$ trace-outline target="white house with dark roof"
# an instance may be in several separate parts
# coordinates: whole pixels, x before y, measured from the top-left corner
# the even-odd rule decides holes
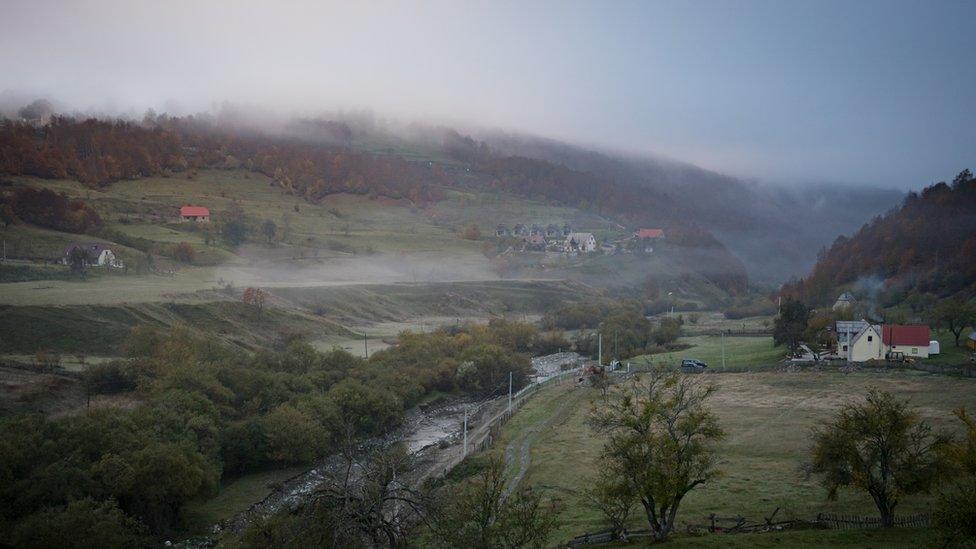
[[[564,251],[568,253],[573,252],[579,252],[586,253],[595,251],[597,248],[597,241],[592,233],[583,233],[578,232],[574,233],[570,233],[565,239],[564,244]]]

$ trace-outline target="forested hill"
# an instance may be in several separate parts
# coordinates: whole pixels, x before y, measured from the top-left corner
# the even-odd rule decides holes
[[[835,298],[839,288],[846,285],[863,286],[866,281],[881,281],[884,292],[882,305],[891,305],[930,294],[936,297],[958,295],[969,297],[976,293],[976,180],[968,169],[960,173],[951,184],[939,183],[907,196],[899,209],[875,218],[850,237],[840,236],[828,250],[822,251],[815,267],[808,277],[785,286],[784,293],[796,296],[815,304],[826,304]]]
[[[688,213],[682,202],[654,190],[548,161],[494,152],[452,132],[437,143],[431,156],[416,155],[417,142],[407,143],[407,151],[370,150],[361,144],[364,138],[392,141],[397,138],[336,121],[302,120],[268,131],[249,124],[234,124],[203,117],[169,117],[164,115],[148,117],[140,122],[55,117],[45,125],[6,121],[0,124],[0,174],[75,179],[93,187],[144,176],[202,168],[245,168],[262,173],[293,194],[315,202],[338,192],[407,199],[420,208],[441,199],[445,188],[469,186],[500,191],[595,212],[631,227],[649,226],[666,228],[669,244],[708,250],[710,279],[728,290],[741,290],[748,284],[744,265],[717,239]]]

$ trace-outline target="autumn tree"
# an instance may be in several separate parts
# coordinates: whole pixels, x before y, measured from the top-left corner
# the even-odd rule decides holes
[[[189,242],[182,241],[172,247],[172,256],[179,261],[183,263],[192,264],[195,259],[195,251],[193,247]]]
[[[931,319],[935,325],[945,328],[953,334],[955,346],[959,348],[959,340],[964,329],[968,326],[976,325],[976,305],[954,299],[946,299],[936,305],[932,311],[931,315]]]
[[[246,304],[259,310],[264,308],[268,295],[266,291],[262,289],[254,287],[247,287],[242,296],[242,301]]]
[[[465,228],[462,235],[464,239],[471,240],[481,240],[481,232],[478,226],[473,224]]]
[[[673,529],[680,503],[691,490],[712,480],[719,474],[715,466],[715,445],[725,435],[706,403],[715,390],[713,386],[702,383],[701,378],[659,369],[644,377],[637,376],[626,386],[611,392],[605,400],[594,407],[589,420],[597,432],[607,437],[602,453],[600,464],[612,463],[610,482],[630,490],[643,509],[646,519],[656,541],[664,541]]]
[[[930,491],[947,464],[942,449],[949,440],[944,434],[933,434],[932,429],[906,401],[899,401],[890,393],[872,389],[864,401],[847,404],[832,418],[813,430],[812,462],[809,470],[820,477],[830,499],[836,499],[841,488],[852,487],[869,493],[880,513],[883,527],[894,526],[894,511],[904,496]]]

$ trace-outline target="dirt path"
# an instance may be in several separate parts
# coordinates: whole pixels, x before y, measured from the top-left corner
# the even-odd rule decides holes
[[[535,425],[523,431],[524,436],[515,438],[506,445],[505,456],[505,466],[506,470],[513,466],[516,459],[516,446],[518,450],[518,470],[509,482],[501,496],[502,502],[515,491],[527,472],[531,464],[531,447],[540,433],[545,429],[567,418],[569,413],[588,391],[581,388],[574,388],[562,401],[550,415]]]

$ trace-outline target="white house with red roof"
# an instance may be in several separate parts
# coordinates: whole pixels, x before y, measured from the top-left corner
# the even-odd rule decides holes
[[[210,222],[210,213],[208,207],[185,205],[180,208],[180,222]]]
[[[904,357],[923,358],[929,358],[930,330],[928,326],[912,325],[873,325],[867,324],[856,335],[852,337],[849,344],[844,346],[847,352],[847,361],[852,362],[863,362],[871,360],[885,360],[892,353],[903,353]]]

